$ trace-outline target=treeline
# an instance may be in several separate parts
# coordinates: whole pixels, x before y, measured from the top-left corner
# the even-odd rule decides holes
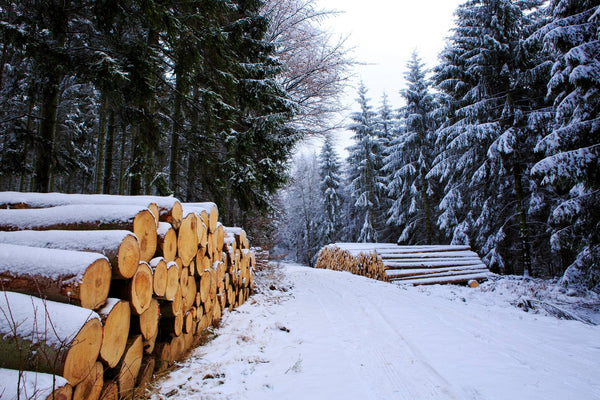
[[[429,74],[415,53],[405,71],[406,88],[400,91],[405,103],[396,112],[384,98],[379,109],[374,112],[364,86],[359,89],[359,111],[352,115],[353,143],[344,169],[327,139],[318,160],[302,160],[297,167],[296,181],[284,192],[287,215],[283,243],[297,248],[300,261],[311,262],[321,245],[336,241],[397,242],[404,244],[452,243],[470,245],[493,271],[545,277],[561,275],[565,284],[582,283],[598,291],[600,287],[600,82],[600,7],[593,1],[549,1],[470,0],[456,10],[456,25],[438,63]]]
[[[263,1],[259,0],[203,0],[183,2],[147,0],[137,2],[74,0],[43,0],[39,1],[4,1],[0,6],[0,190],[175,195],[185,201],[210,200],[220,204],[226,222],[243,223],[244,216],[268,208],[272,194],[284,183],[290,151],[302,135],[325,128],[328,115],[337,110],[334,101],[345,78],[349,62],[341,42],[333,42],[317,25],[327,13],[316,8],[312,0]],[[314,98],[322,98],[324,106],[316,110]],[[297,123],[310,115],[310,126]]]

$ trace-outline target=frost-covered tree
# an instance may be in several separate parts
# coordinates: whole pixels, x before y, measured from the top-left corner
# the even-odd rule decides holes
[[[415,51],[407,65],[405,79],[408,87],[400,92],[406,103],[400,110],[400,117],[402,128],[391,144],[389,152],[385,160],[386,164],[384,169],[389,176],[388,193],[393,200],[388,213],[388,223],[400,227],[401,233],[397,239],[398,243],[417,244],[435,244],[438,238],[435,222],[436,213],[434,209],[438,195],[435,183],[426,177],[435,156],[435,132],[437,123],[433,116],[436,106],[433,94],[430,91],[430,83],[426,76],[425,67]]]
[[[314,153],[297,158],[291,174],[291,182],[282,192],[282,201],[285,212],[285,226],[282,226],[283,246],[294,252],[295,260],[303,264],[313,265],[316,260],[316,256],[323,243],[321,225],[324,219],[323,212],[323,200],[319,186],[320,178],[317,157]]]
[[[360,233],[356,239],[361,242],[377,242],[384,222],[384,217],[380,212],[381,198],[384,193],[385,187],[382,176],[382,157],[383,151],[377,131],[376,114],[370,105],[365,86],[361,83],[359,88],[357,100],[361,110],[351,115],[353,122],[348,128],[354,132],[353,139],[355,143],[349,147],[348,168],[348,176],[350,184],[350,195],[352,199],[355,212],[354,217],[358,226],[360,226]]]
[[[447,48],[442,54],[435,78],[438,88],[448,96],[446,119],[437,133],[441,152],[428,176],[442,180],[445,186],[444,195],[439,205],[441,212],[437,225],[452,237],[452,242],[469,244],[482,255],[489,266],[505,272],[531,272],[530,238],[532,229],[527,217],[529,171],[534,160],[532,139],[536,138],[529,127],[528,114],[539,106],[539,94],[523,72],[529,68],[527,55],[523,50],[523,37],[527,36],[536,14],[532,12],[542,2],[532,1],[517,2],[506,0],[472,0],[457,8],[457,25]]]
[[[341,238],[342,230],[342,217],[341,213],[342,209],[342,196],[340,187],[342,183],[341,166],[337,154],[334,149],[331,137],[327,135],[321,150],[319,161],[319,173],[321,181],[320,186],[323,205],[323,223],[321,226],[322,236],[324,243],[333,243]]]
[[[536,148],[547,156],[535,165],[533,172],[542,178],[542,184],[554,191],[550,222],[553,228],[551,242],[553,248],[567,268],[563,279],[565,283],[585,283],[590,287],[600,288],[600,188],[600,8],[597,1],[585,0],[554,0],[549,3],[547,10],[551,19],[549,23],[536,32],[554,59],[550,79],[547,86],[549,96],[554,100],[555,118],[552,131],[540,140]]]
[[[349,54],[343,38],[335,39],[321,24],[326,19],[335,17],[336,12],[320,8],[315,0],[266,0],[262,10],[270,22],[269,29],[266,35],[266,40],[274,45],[277,58],[282,63],[284,70],[281,76],[281,84],[297,107],[297,115],[291,122],[295,129],[307,134],[324,133],[338,125],[338,115],[343,107],[339,97],[342,93],[350,74],[349,70],[354,63]]]

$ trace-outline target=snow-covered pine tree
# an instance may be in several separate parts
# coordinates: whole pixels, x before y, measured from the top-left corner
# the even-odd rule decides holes
[[[323,214],[323,200],[319,184],[320,178],[317,158],[315,154],[302,155],[296,160],[291,175],[291,182],[282,192],[282,198],[285,211],[286,224],[283,228],[284,246],[295,253],[295,261],[313,266],[316,260],[316,256],[323,243],[323,230],[319,228],[325,218]]]
[[[435,78],[438,88],[450,97],[446,120],[438,132],[438,145],[443,148],[428,176],[440,179],[445,183],[444,196],[439,205],[441,212],[437,225],[452,237],[452,242],[469,244],[482,255],[489,266],[503,272],[531,272],[530,236],[532,228],[528,222],[526,205],[529,197],[528,177],[533,158],[531,141],[532,133],[528,128],[527,114],[537,106],[536,91],[524,79],[522,73],[527,67],[521,52],[524,32],[527,32],[535,13],[530,12],[542,3],[537,1],[516,2],[507,0],[470,0],[457,9],[457,25],[448,47],[443,53]]]
[[[415,51],[407,64],[405,78],[408,87],[400,92],[406,103],[400,110],[400,118],[402,122],[402,128],[392,144],[385,160],[385,170],[389,175],[389,195],[393,201],[388,213],[388,223],[397,226],[401,229],[401,234],[397,239],[399,243],[412,244],[435,244],[438,240],[437,228],[435,224],[435,207],[438,195],[435,183],[426,177],[431,167],[434,158],[436,121],[432,114],[436,109],[434,97],[430,91],[430,83],[426,76],[425,66]]]
[[[323,204],[323,223],[320,228],[322,232],[322,237],[325,244],[333,243],[341,238],[341,224],[342,196],[340,192],[340,186],[342,182],[341,167],[337,154],[334,149],[331,137],[327,135],[322,147],[319,159],[319,173],[321,181],[320,187]]]
[[[546,157],[534,166],[533,172],[542,177],[542,184],[552,188],[556,197],[550,217],[552,232],[551,244],[566,268],[563,279],[566,284],[584,283],[591,288],[600,289],[600,170],[600,7],[595,0],[552,0],[547,7],[551,21],[536,33],[542,37],[546,47],[554,57],[551,80],[547,84],[549,96],[553,99],[556,114],[553,130],[538,143],[537,150],[545,153]]]
[[[361,83],[358,92],[359,97],[357,99],[360,107],[360,111],[353,113],[351,117],[354,122],[349,127],[354,133],[353,138],[355,143],[347,149],[350,153],[348,159],[348,172],[350,184],[350,195],[353,201],[357,226],[361,227],[357,240],[361,242],[377,242],[379,238],[379,233],[384,222],[383,217],[378,211],[381,197],[385,187],[382,176],[382,147],[377,132],[375,113],[369,104],[366,87]]]

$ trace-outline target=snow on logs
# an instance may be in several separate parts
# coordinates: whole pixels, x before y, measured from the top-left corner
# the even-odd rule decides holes
[[[194,346],[199,344],[207,328],[218,323],[225,309],[231,310],[246,301],[253,288],[253,275],[256,259],[243,229],[224,227],[218,220],[218,209],[214,203],[197,203],[183,204],[171,197],[137,196],[77,195],[0,192],[0,300],[0,342],[0,353],[14,355],[17,348],[27,353],[0,361],[0,368],[25,368],[32,377],[39,376],[39,398],[74,399],[123,398],[138,395],[137,387],[150,381],[155,369],[160,369],[183,356]],[[58,375],[55,386],[49,391],[42,386],[47,373]],[[11,376],[19,371],[0,369],[0,385],[4,371]],[[33,333],[33,328],[45,327],[53,331]],[[33,306],[29,316],[22,310]],[[17,325],[26,331],[15,330]]]
[[[316,267],[343,270],[377,279],[405,283],[415,285],[459,283],[466,283],[472,280],[481,281],[486,280],[491,274],[476,253],[470,250],[469,246],[449,245],[403,246],[391,243],[338,243],[324,247],[318,256]]]
[[[95,309],[103,305],[106,301],[111,283],[111,269],[108,259],[101,254],[31,247],[7,244],[0,244],[0,288],[33,295],[41,295],[52,300],[75,304],[88,309]]]
[[[134,233],[138,239],[140,247],[140,257],[142,261],[148,261],[154,256],[157,245],[157,228],[154,216],[148,208],[142,206],[128,205],[89,205],[69,205],[38,209],[20,209],[16,210],[0,209],[0,231],[35,230],[127,230]]]
[[[95,365],[102,343],[102,328],[100,317],[94,312],[73,305],[58,303],[23,294],[11,292],[0,292],[0,355],[0,367],[14,369],[21,368],[63,376],[73,387],[83,381]]]

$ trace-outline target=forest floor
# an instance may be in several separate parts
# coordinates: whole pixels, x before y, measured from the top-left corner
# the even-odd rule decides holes
[[[376,281],[342,272],[313,269],[297,265],[278,264],[256,274],[257,293],[239,309],[225,315],[211,342],[198,348],[170,374],[156,382],[151,399],[290,399],[408,399],[600,399],[600,325],[600,298],[594,294],[569,292],[550,282],[512,277],[495,278],[475,289],[449,285],[444,286],[410,287]]]

